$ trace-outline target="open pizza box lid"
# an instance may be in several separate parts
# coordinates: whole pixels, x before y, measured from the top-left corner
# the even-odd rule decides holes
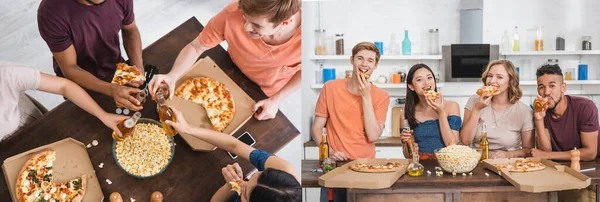
[[[502,158],[500,159],[485,159],[482,164],[488,169],[500,175],[511,183],[520,191],[537,193],[541,192],[558,191],[573,189],[581,189],[589,186],[591,182],[591,178],[572,169],[571,168],[552,161],[538,158],[527,158],[536,161],[543,163],[546,167],[545,169],[539,171],[525,172],[510,172],[506,169],[498,170],[493,164],[505,164],[513,163],[518,160],[523,160],[524,158]]]
[[[226,134],[232,135],[251,118],[253,115],[252,107],[256,102],[229,77],[213,60],[208,57],[206,57],[195,63],[191,69],[187,72],[177,81],[175,89],[177,88],[188,79],[196,77],[208,77],[214,79],[219,82],[223,83],[230,92],[233,98],[235,105],[235,113],[232,121],[222,132]],[[166,102],[182,112],[187,122],[192,126],[210,129],[214,129],[204,108],[198,104],[173,96],[172,100]],[[217,147],[189,134],[180,133],[182,137],[190,146],[194,151],[213,151]]]
[[[3,163],[2,167],[13,201],[17,201],[15,193],[17,176],[25,164],[32,155],[47,149],[51,149],[56,151],[56,159],[53,163],[53,180],[60,183],[65,182],[85,174],[87,177],[87,186],[83,201],[103,201],[103,194],[93,166],[90,159],[84,144],[72,138],[67,138],[62,140],[24,152],[20,154],[7,158]]]
[[[406,169],[411,160],[405,159],[357,159],[333,170],[319,177],[318,181],[320,186],[331,188],[351,188],[374,189],[390,188],[402,175],[406,173]],[[389,162],[396,162],[405,165],[399,171],[383,173],[366,173],[353,171],[349,167],[354,164],[358,163],[362,163],[376,165],[385,164]]]

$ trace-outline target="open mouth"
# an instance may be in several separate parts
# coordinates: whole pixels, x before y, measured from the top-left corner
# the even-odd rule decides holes
[[[369,71],[366,69],[359,69],[359,71],[363,73],[367,73]]]

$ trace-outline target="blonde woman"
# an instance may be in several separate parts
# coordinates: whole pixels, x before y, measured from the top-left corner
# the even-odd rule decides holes
[[[515,67],[512,62],[505,60],[496,60],[490,62],[482,75],[481,81],[487,86],[493,86],[499,88],[500,93],[493,96],[485,96],[473,95],[469,100],[465,107],[464,114],[464,123],[460,132],[461,139],[464,144],[477,146],[481,138],[481,125],[486,125],[487,137],[489,142],[490,158],[503,158],[522,157],[526,156],[534,145],[532,110],[525,104],[519,101],[522,96],[522,92],[519,86],[519,78]]]

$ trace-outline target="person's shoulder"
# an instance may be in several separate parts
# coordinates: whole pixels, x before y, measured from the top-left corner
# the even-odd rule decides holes
[[[456,107],[457,109],[459,105],[458,102],[450,100],[444,99],[444,106],[446,109],[450,109]]]
[[[564,95],[570,99],[571,103],[567,103],[571,106],[574,106],[581,109],[588,110],[589,108],[593,108],[593,109],[597,108],[595,104],[592,100],[589,99],[584,97],[576,96]]]
[[[233,1],[224,7],[222,11],[226,13],[238,13],[242,12],[240,8],[239,7],[239,2],[237,1]]]

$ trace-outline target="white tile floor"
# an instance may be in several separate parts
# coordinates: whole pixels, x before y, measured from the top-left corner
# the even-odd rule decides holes
[[[0,0],[0,60],[13,61],[31,66],[43,72],[53,75],[51,54],[47,46],[39,34],[37,24],[37,9],[41,0]],[[143,48],[149,45],[194,15],[202,24],[206,24],[212,16],[216,14],[231,1],[219,0],[134,0],[134,9],[137,24],[141,34]],[[300,104],[300,95],[298,91],[282,103],[281,110],[292,122],[298,129],[301,125],[300,120],[301,109]],[[299,174],[301,170],[300,162],[302,150],[300,135],[276,154],[289,161],[296,167]],[[64,101],[58,96],[36,91],[27,92],[49,109],[53,108]]]

